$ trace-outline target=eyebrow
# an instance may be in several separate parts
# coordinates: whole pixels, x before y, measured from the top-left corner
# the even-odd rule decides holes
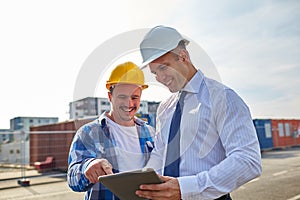
[[[129,97],[134,98],[132,97],[136,98],[139,98],[141,96],[139,95],[132,95]]]

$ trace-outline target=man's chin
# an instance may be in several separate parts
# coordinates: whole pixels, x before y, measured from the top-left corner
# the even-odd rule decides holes
[[[128,116],[124,116],[123,115],[122,120],[128,122],[134,119],[134,116],[129,115]]]
[[[178,89],[170,88],[169,87],[169,91],[172,93],[175,93],[179,91]]]

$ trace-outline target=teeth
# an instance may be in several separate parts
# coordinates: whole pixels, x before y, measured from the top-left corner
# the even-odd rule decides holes
[[[130,112],[134,109],[133,108],[129,109],[130,108],[127,109],[125,108],[121,109],[126,112]]]

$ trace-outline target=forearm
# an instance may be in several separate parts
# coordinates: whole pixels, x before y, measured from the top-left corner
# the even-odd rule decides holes
[[[231,192],[247,182],[255,178],[261,174],[261,166],[259,161],[260,159],[257,154],[244,156],[242,151],[240,152],[235,152],[235,154],[230,156],[223,161],[219,164],[212,168],[208,171],[201,172],[196,175],[192,176],[187,176],[178,178],[181,191],[182,199],[204,198],[214,199]]]
[[[71,164],[69,167],[67,177],[69,187],[74,191],[81,192],[86,191],[94,184],[91,184],[89,180],[85,177],[84,172],[89,163],[95,159],[86,159],[80,163]]]
[[[163,157],[159,157],[157,156],[151,155],[151,156],[148,162],[145,167],[146,168],[153,168],[157,173],[162,175],[162,171],[163,161],[161,158]]]

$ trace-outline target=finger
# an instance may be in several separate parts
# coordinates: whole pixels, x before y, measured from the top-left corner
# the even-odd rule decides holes
[[[85,176],[91,183],[92,180],[91,176],[90,176],[87,174],[85,174]]]
[[[160,175],[158,174],[159,177],[162,181],[167,182],[169,180],[173,179],[173,177],[165,176]]]
[[[162,183],[158,184],[143,184],[139,186],[141,187],[138,187],[142,190],[145,190],[158,191],[162,190],[164,187],[164,185],[167,183]]]
[[[152,199],[152,196],[150,191],[146,191],[138,190],[135,192],[136,195],[142,198],[148,199]]]
[[[147,199],[153,199],[151,200],[157,199],[161,200],[166,199],[164,198],[169,199],[171,198],[169,197],[166,198],[165,193],[164,191],[151,191],[141,190],[137,190],[135,194],[139,196],[140,197]]]
[[[98,177],[96,173],[95,173],[91,175],[91,181],[90,179],[91,183],[95,183],[98,182]]]
[[[93,177],[91,181],[91,183],[97,183],[99,181],[95,178],[97,177]]]
[[[112,166],[109,162],[105,162],[102,166],[102,171],[103,169],[104,174],[113,174],[112,167]]]
[[[94,176],[91,174],[87,175],[86,174],[86,178],[92,183],[95,183],[95,176]]]
[[[97,171],[89,171],[86,175],[86,177],[91,181],[89,182],[94,183],[98,182],[99,172]]]

